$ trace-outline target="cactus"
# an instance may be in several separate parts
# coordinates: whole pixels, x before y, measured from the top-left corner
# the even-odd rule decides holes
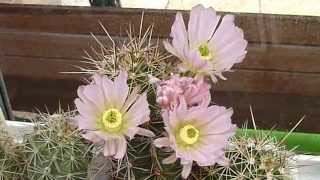
[[[231,139],[231,143],[226,153],[228,158],[230,159],[230,165],[226,167],[217,167],[207,169],[208,175],[206,179],[210,179],[210,177],[214,179],[235,179],[248,180],[279,179],[283,180],[290,179],[290,168],[294,168],[290,163],[294,154],[292,151],[288,151],[285,146],[281,145],[275,138],[270,136],[267,134],[258,134],[254,137],[236,136]]]
[[[160,51],[159,42],[155,42],[152,38],[153,26],[147,27],[145,32],[143,32],[142,18],[139,32],[139,35],[135,35],[135,32],[130,28],[128,32],[128,40],[126,41],[119,40],[117,41],[111,38],[103,25],[101,25],[107,36],[112,43],[111,47],[98,39],[97,37],[93,36],[97,42],[100,50],[92,50],[92,54],[87,52],[84,63],[90,66],[85,67],[80,67],[80,73],[90,74],[97,73],[107,75],[110,79],[118,75],[119,70],[125,70],[128,74],[128,83],[132,85],[133,87],[139,85],[142,91],[149,90],[147,91],[153,90],[153,86],[149,83],[150,75],[154,77],[164,79],[172,73],[173,73],[173,69],[172,62],[168,61],[168,55]]]
[[[230,160],[229,166],[225,167],[217,165],[209,167],[198,167],[195,163],[194,165],[192,173],[188,179],[217,180],[226,180],[231,179],[248,180],[279,179],[283,180],[290,179],[290,171],[293,167],[290,162],[293,161],[293,152],[286,150],[285,146],[280,145],[274,138],[267,135],[259,135],[255,137],[233,137],[231,140],[231,144],[226,151],[226,155]],[[173,164],[167,165],[162,164],[161,160],[168,156],[165,151],[157,150],[147,141],[138,139],[131,143],[131,148],[128,152],[127,156],[120,162],[114,162],[114,166],[116,166],[119,171],[115,171],[114,176],[120,179],[181,179],[180,175],[181,171],[181,165],[177,162]]]
[[[28,179],[33,180],[67,180],[76,180],[86,179],[88,166],[90,162],[91,156],[89,147],[82,139],[79,132],[70,125],[70,120],[73,115],[72,112],[60,112],[54,115],[40,114],[39,120],[34,120],[35,126],[35,132],[31,134],[26,135],[24,141],[24,151],[26,158],[27,165],[26,163],[25,173]]]
[[[13,139],[9,137],[8,137],[7,133],[1,130],[0,133],[0,180],[17,180],[21,179],[23,170],[24,163],[22,153],[22,148],[18,144],[14,143]]]
[[[176,73],[173,62],[167,61],[168,56],[164,53],[160,53],[158,44],[153,44],[151,39],[153,28],[152,26],[148,27],[144,34],[142,32],[142,17],[139,36],[135,36],[133,32],[129,28],[128,41],[116,42],[111,38],[106,29],[102,26],[107,36],[112,43],[111,47],[105,44],[94,36],[100,48],[99,50],[93,50],[91,55],[87,53],[86,63],[91,66],[81,68],[79,73],[90,74],[98,73],[106,75],[110,78],[114,78],[118,74],[119,70],[125,70],[128,74],[128,83],[130,87],[140,86],[142,91],[148,91],[148,100],[151,110],[151,122],[145,124],[146,128],[152,130],[157,136],[161,137],[163,130],[163,122],[161,116],[161,109],[157,106],[154,88],[150,76],[161,79],[167,79],[171,73]],[[233,137],[231,140],[231,146],[226,149],[226,156],[230,159],[230,163],[228,167],[222,167],[217,165],[210,167],[198,167],[195,163],[189,179],[283,179],[287,179],[289,167],[289,162],[293,153],[289,151],[272,137],[267,135],[260,135],[255,137]],[[181,179],[180,175],[182,170],[179,160],[175,163],[166,165],[161,162],[170,153],[165,149],[156,149],[152,143],[152,138],[138,137],[132,140],[128,140],[128,146],[127,153],[122,160],[111,160],[113,170],[112,175],[113,179],[170,179]]]

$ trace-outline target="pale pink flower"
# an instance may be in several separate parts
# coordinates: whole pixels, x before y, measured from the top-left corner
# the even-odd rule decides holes
[[[146,94],[138,94],[139,89],[135,88],[130,92],[127,83],[127,73],[122,71],[121,71],[117,77],[112,82],[108,77],[96,74],[92,78],[92,83],[88,85],[79,87],[77,92],[79,97],[75,101],[76,106],[79,114],[76,118],[79,129],[84,132],[83,137],[95,143],[104,143],[104,156],[112,156],[117,159],[122,159],[126,152],[127,144],[126,137],[133,138],[137,134],[148,136],[153,136],[154,134],[149,130],[138,127],[139,125],[149,121],[149,117],[150,111],[148,105]]]
[[[169,136],[156,139],[153,143],[158,147],[169,147],[174,150],[174,153],[162,161],[166,164],[174,163],[180,157],[180,162],[183,167],[182,174],[181,174],[183,178],[187,178],[191,171],[194,160],[199,166],[211,166],[217,163],[221,165],[228,165],[228,160],[224,155],[228,142],[228,139],[235,134],[235,125],[232,124],[231,117],[233,113],[233,109],[226,109],[225,107],[213,105],[208,107],[204,106],[200,107],[196,106],[188,108],[186,103],[182,98],[179,106],[172,111],[170,111],[164,115],[165,129]]]
[[[198,5],[192,8],[188,25],[188,32],[186,29],[183,18],[181,13],[177,13],[176,17],[171,29],[172,42],[164,41],[165,48],[171,53],[179,58],[181,62],[178,66],[182,72],[190,71],[198,75],[209,75],[215,83],[217,80],[216,76],[225,79],[222,75],[222,72],[229,71],[234,64],[242,62],[246,54],[246,50],[247,42],[244,38],[242,30],[235,25],[233,15],[226,15],[222,18],[216,14],[216,11],[212,8],[205,8],[201,5]],[[219,23],[220,19],[222,19],[220,25]]]
[[[169,80],[161,81],[156,82],[157,88],[157,102],[161,108],[168,110],[172,109],[178,105],[179,105],[179,99],[181,96],[184,97],[188,107],[199,105],[202,103],[207,103],[207,101],[210,101],[210,85],[202,79],[197,79],[189,77],[181,77],[178,75],[172,75]]]

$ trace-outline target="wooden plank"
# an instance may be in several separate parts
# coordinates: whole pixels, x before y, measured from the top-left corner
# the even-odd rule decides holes
[[[6,75],[5,80],[8,86],[8,91],[12,105],[14,110],[21,110],[31,112],[35,112],[38,110],[45,111],[50,110],[50,112],[57,110],[60,103],[65,108],[73,105],[73,101],[76,95],[76,90],[81,81],[59,80],[44,80],[42,79],[38,80],[34,80],[26,78],[7,76]]]
[[[139,29],[140,22],[142,11],[144,11],[144,24],[147,25],[155,24],[155,31],[154,33],[156,37],[168,37],[169,33],[176,11],[172,10],[151,10],[115,8],[70,7],[41,6],[29,5],[16,5],[0,4],[0,29],[14,31],[29,31],[59,33],[86,34],[92,32],[96,34],[104,33],[97,23],[100,21],[105,25],[111,35],[124,35],[129,23],[132,24],[135,29]],[[232,13],[237,15],[236,22],[245,32],[245,37],[251,42],[258,42],[279,44],[320,45],[320,17],[310,16],[298,16],[278,15],[238,13]],[[187,16],[187,10],[182,12]]]
[[[226,91],[254,92],[267,93],[282,93],[309,96],[320,96],[319,86],[320,88],[320,73],[305,73],[287,72],[267,71],[243,69],[236,69],[236,71],[232,73],[228,73],[224,74],[229,78],[227,81],[220,80],[214,87],[215,90]],[[79,74],[63,74],[59,72],[66,72],[79,71],[74,65],[81,65],[80,61],[60,60],[45,60],[40,58],[37,60],[34,58],[16,57],[10,56],[0,60],[0,64],[3,71],[7,76],[13,76],[42,80],[44,81],[48,79],[55,80],[59,80],[68,79],[76,81],[80,79]],[[22,67],[21,64],[25,64]]]
[[[62,58],[81,59],[84,54],[85,55],[84,51],[92,47],[96,48],[97,44],[92,36],[86,35],[61,34],[51,33],[39,33],[17,32],[0,32],[0,47],[3,55],[31,56],[36,57]]]
[[[319,92],[320,82],[320,73],[301,73],[285,72],[269,71],[247,70],[243,70],[239,69],[234,72],[230,73],[225,76],[229,78],[227,81],[219,81],[214,89],[224,91],[232,91],[249,92],[272,93],[282,93],[299,95],[312,96],[320,96],[320,90]]]
[[[233,107],[234,113],[233,120],[241,127],[245,121],[248,121],[250,127],[252,127],[251,119],[251,115],[249,109],[250,104],[252,107],[256,123],[259,128],[269,129],[275,127],[280,129],[289,130],[300,120],[302,116],[306,116],[305,120],[298,126],[297,131],[310,132],[319,132],[320,128],[318,121],[320,113],[319,109],[320,107],[320,97],[311,97],[291,95],[282,94],[264,93],[228,92],[215,91],[215,93],[213,96],[213,101],[219,105],[223,105],[227,107]]]
[[[241,69],[245,69],[268,70],[277,71],[298,72],[315,73],[319,73],[320,67],[320,47],[312,46],[281,45],[263,44],[248,44],[248,51],[246,57],[242,63],[236,65],[235,67]]]
[[[0,32],[0,46],[1,54],[7,56],[41,57],[43,59],[49,59],[53,58],[58,59],[66,59],[72,61],[78,61],[79,59],[83,60],[82,56],[86,55],[83,51],[88,50],[90,51],[91,47],[97,48],[97,44],[91,35],[62,34],[48,33],[37,33],[15,32]],[[277,71],[300,72],[307,72],[316,73],[320,72],[320,47],[308,46],[279,45],[267,44],[249,44],[247,57],[243,63],[237,65],[236,68],[243,69],[270,70]],[[111,46],[111,42],[106,39],[106,37],[98,36],[99,39],[108,46]],[[113,38],[117,41],[123,41],[125,38],[115,37]],[[163,51],[165,50],[161,47]]]
[[[14,76],[27,78],[31,80],[34,79],[46,81],[47,80],[59,80],[68,79],[77,80],[81,79],[80,74],[68,74],[63,72],[75,72],[80,70],[77,66],[84,65],[80,61],[68,60],[51,59],[45,58],[23,57],[17,56],[3,56],[0,60],[0,65],[1,69],[5,75],[10,76]]]
[[[319,108],[320,106],[320,98],[316,97],[294,96],[282,94],[251,93],[243,92],[227,92],[215,91],[213,97],[213,101],[218,104],[234,108],[234,112],[233,121],[242,126],[244,122],[249,120],[250,114],[249,109],[249,105],[252,105],[257,125],[261,128],[270,128],[276,125],[278,129],[283,129],[287,130],[293,127],[298,120],[304,115],[307,117],[297,129],[298,131],[311,132],[320,132],[320,125],[318,121],[320,114]],[[18,77],[6,77],[10,97],[14,110],[33,111],[39,110],[43,111],[47,111],[47,109],[51,112],[57,110],[60,103],[64,108],[73,107],[73,101],[76,96],[76,90],[79,85],[84,83],[78,81],[64,80],[48,81],[38,80],[34,80]]]

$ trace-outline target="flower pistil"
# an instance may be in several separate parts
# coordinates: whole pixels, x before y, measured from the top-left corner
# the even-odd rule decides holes
[[[179,132],[179,136],[180,138],[183,142],[184,143],[189,145],[193,145],[194,144],[198,141],[199,137],[199,130],[197,128],[190,124],[188,124],[186,125],[181,128],[180,128]]]
[[[201,59],[206,60],[212,60],[214,58],[214,54],[210,49],[208,46],[208,43],[205,43],[201,44],[198,48],[199,54],[200,52]]]
[[[119,110],[112,108],[107,110],[103,113],[101,122],[104,130],[110,132],[119,132],[123,124],[123,120],[121,112]]]

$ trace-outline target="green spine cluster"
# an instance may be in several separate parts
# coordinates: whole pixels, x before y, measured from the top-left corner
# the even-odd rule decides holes
[[[229,160],[229,165],[224,167],[216,165],[216,166],[204,168],[201,168],[199,172],[200,178],[206,180],[217,180],[215,179],[224,180],[234,179],[241,180],[287,180],[291,179],[290,173],[291,169],[297,168],[293,165],[294,160],[293,157],[294,153],[292,151],[288,151],[286,147],[280,143],[273,137],[268,134],[259,133],[259,131],[255,130],[256,132],[254,136],[236,136],[231,139],[230,145],[226,151],[226,156]],[[245,127],[242,131],[246,131]]]
[[[150,82],[150,76],[157,78],[164,79],[170,75],[173,71],[173,62],[168,60],[169,55],[160,50],[159,45],[159,41],[152,39],[153,30],[153,26],[147,27],[145,32],[141,32],[144,28],[141,21],[139,36],[131,28],[128,32],[128,40],[117,39],[113,39],[109,36],[107,36],[110,43],[106,44],[94,36],[100,49],[94,50],[90,53],[86,52],[85,62],[86,66],[84,67],[80,67],[81,73],[93,74],[96,73],[106,75],[110,78],[113,78],[117,76],[120,70],[125,70],[128,74],[128,82],[132,87],[139,86],[141,90],[151,92],[154,88]],[[108,34],[105,28],[101,25],[103,29]]]
[[[12,138],[8,137],[7,133],[1,130],[0,133],[0,180],[18,180],[22,178],[23,176],[22,172],[23,172],[24,163],[23,158],[21,151],[22,147],[15,143],[14,143]]]
[[[24,151],[26,163],[25,172],[27,178],[31,180],[81,180],[87,178],[87,172],[91,157],[89,150],[89,147],[81,137],[79,132],[70,124],[72,113],[60,113],[53,115],[41,115],[37,121],[34,121],[35,125],[35,132],[25,136],[24,143]]]
[[[238,137],[236,136],[231,139],[231,144],[226,151],[226,156],[229,160],[229,165],[224,167],[218,165],[207,167],[198,167],[195,162],[194,164],[192,172],[188,179],[191,180],[227,180],[231,179],[244,180],[290,180],[290,170],[296,168],[292,162],[294,153],[286,149],[286,147],[278,143],[274,138],[267,135],[260,134],[254,137],[248,137],[244,136]],[[113,167],[116,167],[114,171],[114,178],[123,179],[155,179],[168,180],[181,179],[180,175],[182,170],[179,160],[172,164],[161,164],[164,158],[169,156],[170,152],[165,149],[159,150],[151,144],[151,140],[147,140],[141,137],[141,140],[139,137],[130,143],[127,155],[122,161],[114,161]]]

